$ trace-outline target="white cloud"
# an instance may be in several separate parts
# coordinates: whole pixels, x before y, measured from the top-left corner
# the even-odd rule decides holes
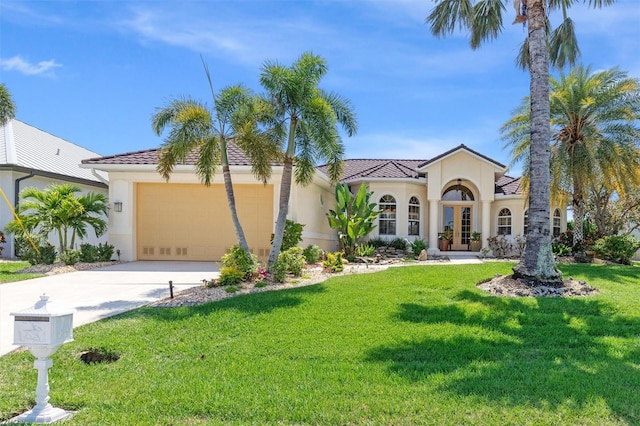
[[[41,61],[37,63],[30,63],[19,56],[15,56],[7,59],[0,58],[0,67],[6,71],[16,71],[26,75],[44,75],[49,76],[53,75],[53,69],[63,66],[52,59],[47,61]]]

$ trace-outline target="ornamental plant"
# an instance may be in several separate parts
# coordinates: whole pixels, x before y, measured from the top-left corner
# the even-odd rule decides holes
[[[330,227],[338,231],[340,247],[346,256],[353,256],[360,241],[365,237],[376,227],[375,221],[380,212],[376,207],[376,203],[369,202],[372,192],[368,192],[365,184],[361,184],[355,197],[350,191],[348,185],[340,183],[336,185],[335,193],[336,201],[334,209],[329,211],[327,215]]]

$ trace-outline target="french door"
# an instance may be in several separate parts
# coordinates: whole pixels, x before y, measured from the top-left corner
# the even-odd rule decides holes
[[[443,217],[442,229],[444,232],[453,230],[453,239],[451,247],[452,250],[468,250],[471,235],[472,223],[472,206],[462,205],[444,205],[442,219]]]

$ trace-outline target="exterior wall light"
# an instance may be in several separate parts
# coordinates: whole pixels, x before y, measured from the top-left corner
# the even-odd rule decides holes
[[[117,212],[122,212],[122,208],[123,204],[122,202],[114,202],[114,211]]]

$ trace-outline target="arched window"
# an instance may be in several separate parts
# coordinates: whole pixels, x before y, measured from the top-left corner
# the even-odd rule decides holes
[[[394,197],[390,195],[385,195],[380,198],[379,203],[379,208],[381,212],[379,216],[379,235],[396,235],[396,201]]]
[[[498,217],[498,227],[497,231],[498,235],[511,235],[512,216],[510,211],[507,207],[500,210]]]
[[[524,231],[523,235],[526,237],[528,229],[529,221],[528,212],[528,208],[524,213]]]
[[[408,234],[414,236],[420,235],[420,202],[417,197],[413,196],[409,199],[408,222]]]
[[[560,235],[561,231],[561,214],[559,209],[555,209],[554,211],[553,218],[553,236],[555,237]]]
[[[474,196],[470,189],[464,186],[457,184],[449,187],[445,190],[442,196],[442,201],[474,201]]]

